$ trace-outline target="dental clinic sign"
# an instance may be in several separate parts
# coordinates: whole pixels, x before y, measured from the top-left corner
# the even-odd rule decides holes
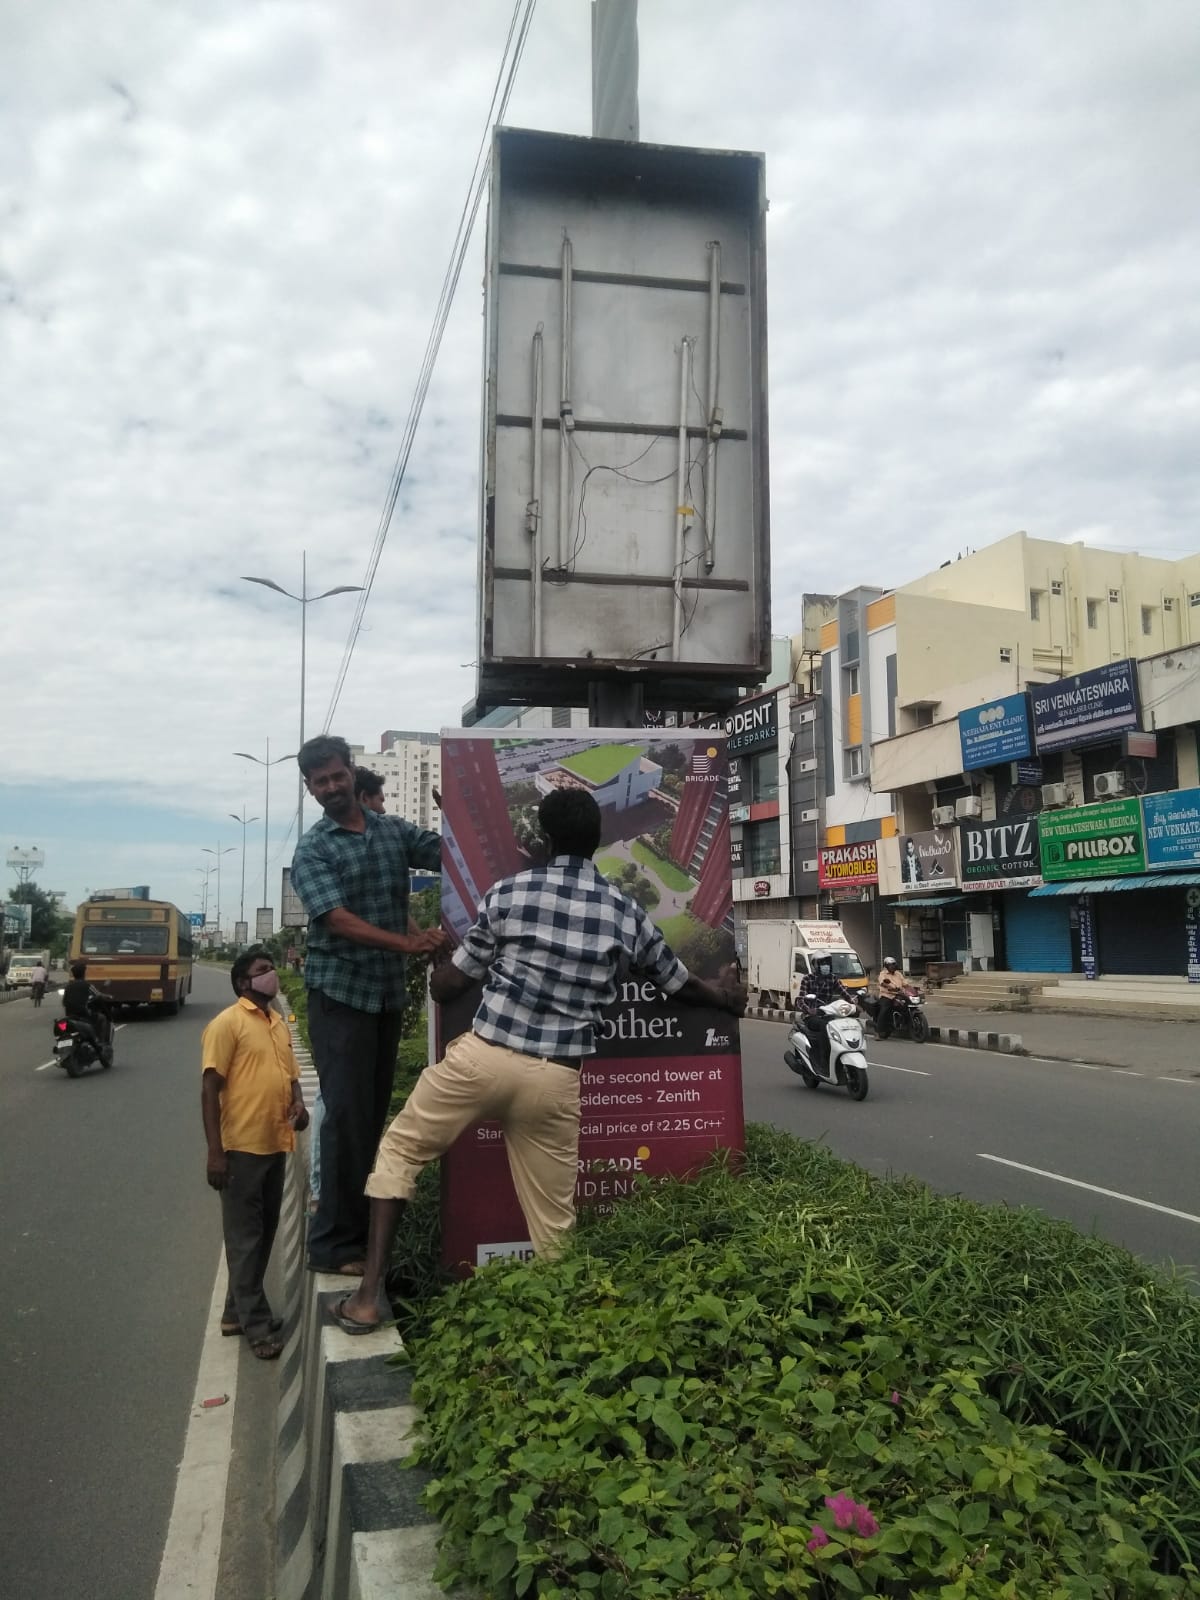
[[[1042,813],[1038,820],[1043,878],[1048,882],[1107,877],[1147,871],[1140,801],[1134,797],[1087,806]]]
[[[1030,687],[1029,696],[1037,753],[1109,741],[1140,726],[1136,663],[1127,658],[1075,676]]]

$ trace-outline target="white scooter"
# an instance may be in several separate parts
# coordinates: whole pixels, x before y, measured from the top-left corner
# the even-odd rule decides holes
[[[798,1017],[792,1028],[784,1058],[788,1067],[800,1077],[807,1088],[815,1090],[823,1084],[830,1086],[845,1086],[853,1100],[863,1101],[869,1090],[868,1065],[863,1049],[864,1038],[856,1006],[845,1000],[835,999],[819,1007],[819,1014],[825,1017],[829,1049],[829,1064],[826,1070],[823,1064],[823,1053],[817,1050],[806,1029]]]

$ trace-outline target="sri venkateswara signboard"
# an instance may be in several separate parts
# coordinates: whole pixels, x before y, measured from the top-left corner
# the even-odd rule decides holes
[[[500,127],[493,139],[485,282],[485,368],[480,563],[478,703],[586,704],[590,681],[640,682],[648,709],[706,709],[735,702],[739,687],[763,681],[770,668],[765,169],[762,155],[627,143]]]
[[[1108,741],[1140,726],[1137,670],[1133,660],[1125,659],[1047,684],[1031,685],[1029,696],[1037,753]]]

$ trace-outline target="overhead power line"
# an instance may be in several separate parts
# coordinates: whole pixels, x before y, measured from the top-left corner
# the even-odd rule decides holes
[[[362,586],[322,731],[329,731],[345,684],[417,432],[423,408],[479,208],[490,174],[492,128],[502,122],[517,74],[537,0],[516,0],[493,92],[420,369]]]

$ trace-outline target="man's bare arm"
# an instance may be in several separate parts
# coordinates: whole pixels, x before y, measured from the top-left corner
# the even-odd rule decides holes
[[[402,955],[421,955],[432,954],[447,947],[449,940],[440,928],[416,930],[408,934],[394,933],[371,924],[343,907],[338,907],[328,912],[324,919],[331,932],[352,942]]]

